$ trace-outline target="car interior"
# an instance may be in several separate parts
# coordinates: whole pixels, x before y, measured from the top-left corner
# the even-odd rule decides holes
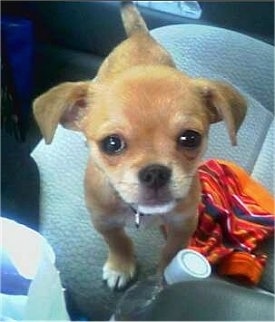
[[[263,253],[267,258],[259,284],[251,285],[242,280],[219,275],[213,266],[211,276],[202,280],[191,280],[168,285],[156,295],[154,292],[156,285],[152,283],[158,259],[157,251],[163,243],[162,234],[155,229],[136,229],[134,222],[127,230],[134,240],[139,263],[137,277],[130,288],[120,291],[111,291],[102,281],[101,272],[107,252],[106,245],[91,223],[84,201],[83,180],[89,151],[82,134],[58,126],[53,142],[49,145],[45,144],[32,113],[32,103],[35,98],[52,87],[67,81],[73,82],[94,79],[101,64],[116,45],[126,38],[120,15],[120,1],[1,1],[1,11],[2,78],[1,85],[1,216],[12,219],[42,234],[53,248],[65,296],[66,307],[71,321],[133,320],[170,321],[176,320],[195,321],[274,321],[274,239],[271,235],[258,245],[256,252]],[[222,159],[231,161],[241,167],[274,197],[274,2],[268,1],[255,2],[153,1],[135,1],[152,35],[172,56],[178,69],[192,76],[224,80],[235,86],[244,96],[248,104],[247,116],[238,133],[238,146],[232,147],[221,123],[213,125],[209,137],[209,146],[203,159]]]

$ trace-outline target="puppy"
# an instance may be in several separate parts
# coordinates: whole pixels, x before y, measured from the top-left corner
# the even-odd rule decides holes
[[[85,178],[85,197],[94,227],[102,234],[109,248],[108,258],[103,268],[103,278],[110,288],[123,288],[135,275],[136,265],[132,241],[125,233],[124,228],[127,217],[134,218],[133,209],[137,214],[137,220],[140,213],[150,216],[158,216],[167,227],[167,240],[160,257],[159,269],[160,273],[180,249],[186,246],[196,227],[198,220],[197,209],[200,198],[200,185],[197,173],[197,168],[206,149],[210,124],[224,120],[232,145],[236,145],[236,134],[244,118],[246,111],[246,103],[239,93],[228,84],[204,79],[194,79],[177,70],[171,56],[150,35],[144,22],[135,6],[130,2],[123,2],[121,6],[122,18],[128,38],[112,51],[102,64],[94,81],[67,82],[55,87],[36,99],[33,105],[34,116],[48,145],[52,142],[58,122],[67,128],[83,132],[87,139],[91,151]]]

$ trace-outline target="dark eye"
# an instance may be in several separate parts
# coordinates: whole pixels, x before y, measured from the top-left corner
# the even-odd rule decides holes
[[[192,149],[199,147],[201,142],[201,134],[193,130],[186,130],[178,137],[178,141],[177,142],[180,147]]]
[[[101,141],[101,150],[107,154],[112,155],[117,154],[121,152],[126,148],[126,144],[125,142],[120,136],[116,135],[112,135],[108,136]]]

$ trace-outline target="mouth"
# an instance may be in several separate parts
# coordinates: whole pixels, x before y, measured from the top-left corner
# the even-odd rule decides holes
[[[175,208],[176,204],[176,201],[174,200],[168,202],[163,204],[149,205],[138,205],[137,208],[137,212],[140,213],[148,215],[161,214],[167,213],[171,211]]]

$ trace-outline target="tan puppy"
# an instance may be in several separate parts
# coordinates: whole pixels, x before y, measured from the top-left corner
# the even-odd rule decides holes
[[[91,212],[93,224],[103,236],[109,247],[109,256],[103,268],[103,278],[111,288],[123,288],[135,274],[136,266],[132,242],[123,230],[127,218],[133,218],[133,210],[151,216],[159,216],[168,228],[167,241],[161,255],[160,270],[163,270],[178,250],[187,244],[197,225],[197,208],[200,198],[200,186],[197,174],[197,167],[206,148],[209,128],[210,124],[224,119],[232,144],[236,145],[236,133],[244,118],[246,110],[246,103],[236,90],[226,84],[203,79],[193,79],[177,70],[171,57],[149,34],[145,24],[132,2],[122,4],[122,18],[129,38],[123,42],[106,58],[93,81],[65,83],[55,87],[36,99],[33,106],[35,116],[46,142],[51,144],[58,122],[68,128],[83,132],[89,142],[91,153],[87,168],[85,180],[86,203]]]

